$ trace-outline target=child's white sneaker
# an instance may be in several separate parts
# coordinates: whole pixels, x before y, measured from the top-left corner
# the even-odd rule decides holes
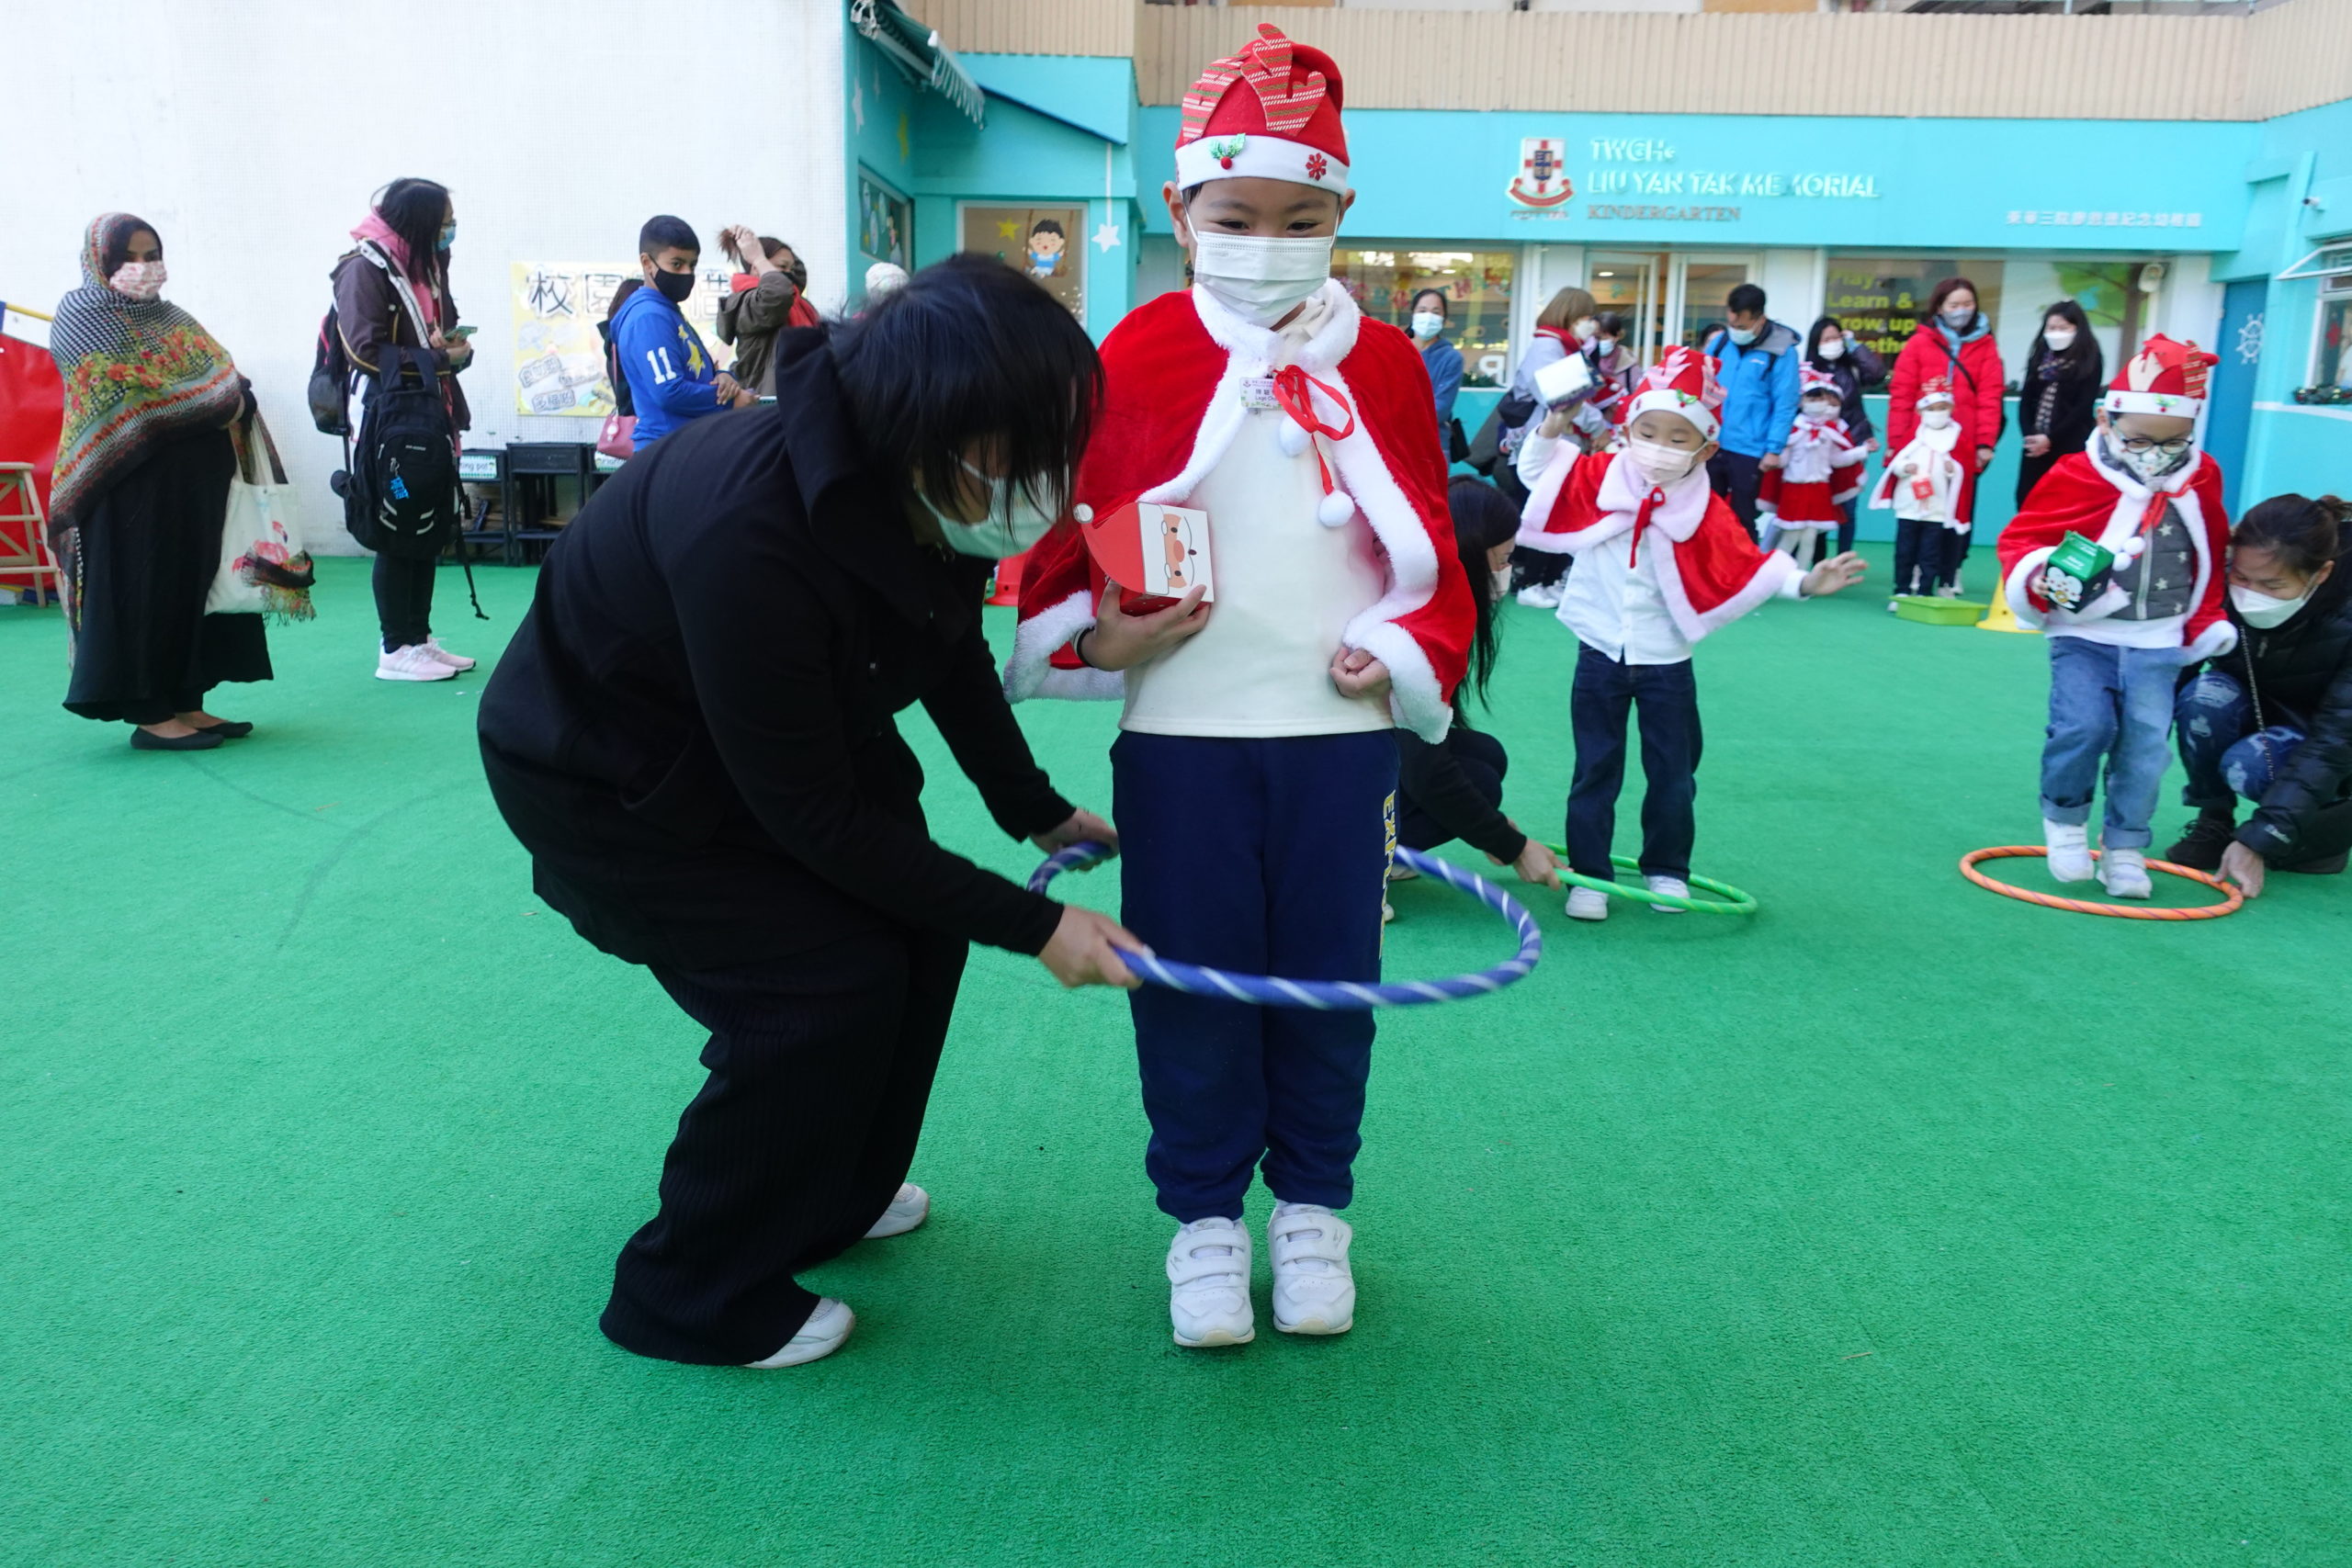
[[[823,1297],[797,1333],[780,1349],[765,1359],[746,1364],[753,1370],[774,1370],[812,1361],[831,1354],[845,1343],[855,1325],[854,1314],[842,1300]]]
[[[1254,1338],[1254,1317],[1250,1293],[1251,1246],[1249,1235],[1238,1220],[1214,1216],[1179,1227],[1165,1264],[1171,1289],[1170,1309],[1174,1341],[1186,1348],[1244,1345]]]
[[[2094,874],[2094,864],[2089,852],[2086,825],[2064,824],[2044,819],[2045,841],[2050,874],[2062,884],[2088,881]]]
[[[1523,606],[1543,609],[1556,609],[1562,601],[1565,590],[1561,584],[1555,583],[1532,585],[1521,590],[1517,595],[1517,602]]]
[[[1685,898],[1690,897],[1689,886],[1684,879],[1662,874],[1651,874],[1645,877],[1648,890],[1656,895]],[[1677,914],[1688,912],[1676,906],[1654,903],[1650,908],[1657,912]]]
[[[1268,1222],[1268,1244],[1273,1269],[1272,1305],[1275,1326],[1283,1333],[1318,1336],[1340,1335],[1351,1329],[1356,1296],[1349,1258],[1352,1227],[1323,1205],[1278,1203]]]
[[[2109,894],[2119,898],[2147,899],[2153,897],[2153,885],[2146,867],[2144,851],[2138,849],[2106,849],[2098,863],[2100,882]]]
[[[1577,886],[1571,887],[1566,899],[1566,913],[1569,918],[1591,921],[1605,920],[1610,914],[1610,897],[1597,889]]]

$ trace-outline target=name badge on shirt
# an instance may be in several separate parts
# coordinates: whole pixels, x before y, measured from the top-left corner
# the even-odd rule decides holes
[[[1274,392],[1272,376],[1244,378],[1240,384],[1241,396],[1245,408],[1250,411],[1272,411],[1279,407]]]

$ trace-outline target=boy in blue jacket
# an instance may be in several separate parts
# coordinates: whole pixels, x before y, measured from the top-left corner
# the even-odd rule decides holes
[[[1801,341],[1791,328],[1768,319],[1766,291],[1752,283],[1741,283],[1731,289],[1726,302],[1727,328],[1712,333],[1700,351],[1720,361],[1719,382],[1725,395],[1721,410],[1720,448],[1708,464],[1711,487],[1727,501],[1738,520],[1753,536],[1757,531],[1758,497],[1763,470],[1779,468],[1798,412]]]
[[[639,451],[691,420],[756,401],[729,373],[720,370],[679,308],[694,288],[700,244],[694,230],[680,218],[662,214],[648,220],[640,231],[640,263],[647,287],[631,293],[613,321],[613,336],[635,406],[634,446]]]

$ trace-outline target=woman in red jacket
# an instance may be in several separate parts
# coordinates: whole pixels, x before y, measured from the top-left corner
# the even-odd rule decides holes
[[[1886,452],[1899,452],[1912,441],[1918,420],[1917,402],[1925,382],[1939,377],[1948,378],[1953,395],[1955,419],[1963,433],[1955,451],[1974,454],[1966,463],[1956,513],[1962,523],[1971,521],[1977,478],[1989,464],[2004,424],[2003,403],[2004,372],[1988,318],[1978,309],[1978,294],[1971,279],[1951,276],[1936,285],[1917,329],[1898,355],[1891,378]],[[1970,529],[1948,530],[1941,581],[1956,587],[1970,539]]]

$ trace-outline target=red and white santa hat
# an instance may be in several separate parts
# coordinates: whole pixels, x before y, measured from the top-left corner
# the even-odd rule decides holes
[[[1263,177],[1313,186],[1343,193],[1350,189],[1347,145],[1341,119],[1342,81],[1335,63],[1323,51],[1295,44],[1272,24],[1260,23],[1259,35],[1239,54],[1212,63],[1182,99],[1175,159],[1180,191],[1222,177]]]
[[[1645,412],[1663,411],[1683,416],[1711,440],[1719,431],[1718,410],[1725,396],[1716,378],[1717,360],[1685,346],[1671,346],[1657,363],[1650,367],[1624,408],[1623,422],[1628,424]]]
[[[2156,414],[2195,419],[2199,415],[2206,399],[2209,369],[2218,362],[2218,356],[2199,348],[2193,342],[2179,343],[2160,334],[2152,337],[2125,363],[2105,394],[2102,406],[2109,414],[2132,413]]]
[[[1807,364],[1800,367],[1800,398],[1820,394],[1825,394],[1836,400],[1842,405],[1843,392],[1835,376]]]
[[[1921,390],[1915,401],[1915,408],[1924,409],[1935,404],[1954,406],[1956,402],[1950,378],[1941,375],[1926,379],[1921,385]]]

